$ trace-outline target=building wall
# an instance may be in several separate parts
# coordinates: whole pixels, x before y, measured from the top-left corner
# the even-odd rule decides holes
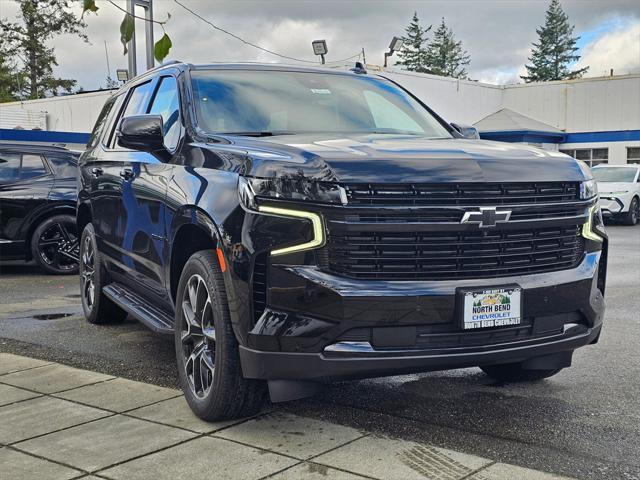
[[[9,117],[9,113],[19,109],[34,112],[46,112],[46,130],[53,131],[80,132],[88,132],[92,130],[99,113],[107,98],[111,95],[111,91],[102,91],[75,95],[62,96],[19,102],[12,102],[0,104],[0,117],[4,118]],[[3,125],[3,128],[14,128],[14,126]]]
[[[568,132],[584,132],[622,130],[640,130],[640,75],[627,75],[629,76],[610,77],[530,84],[508,85],[503,88],[502,108],[508,108]]]

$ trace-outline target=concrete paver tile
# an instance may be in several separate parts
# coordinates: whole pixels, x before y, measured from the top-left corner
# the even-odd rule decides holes
[[[214,435],[234,440],[258,447],[304,459],[320,454],[359,437],[364,434],[355,429],[310,418],[301,417],[294,415],[276,412],[264,415],[224,430]]]
[[[190,409],[184,397],[177,397],[131,411],[127,413],[128,415],[176,427],[183,428],[201,433],[209,433],[239,422],[238,420],[216,422],[214,423],[204,421],[198,418]]]
[[[296,463],[293,459],[275,454],[258,450],[214,437],[204,437],[175,446],[169,449],[122,464],[99,473],[116,480],[143,480],[155,478],[200,478],[209,477],[217,480],[230,479],[238,479],[247,480],[258,479],[283,469]]]
[[[11,386],[2,384],[0,384],[0,406],[1,406],[39,396],[39,394],[31,392],[30,391]]]
[[[27,357],[6,353],[0,353],[0,375],[21,370],[42,366],[52,363]]]
[[[370,436],[355,441],[345,446],[315,458],[314,462],[347,470],[355,473],[385,480],[408,480],[441,479],[451,480],[464,478],[476,470],[491,463],[490,460],[475,456],[408,441],[398,440],[384,437]]]
[[[85,370],[78,369],[58,364],[53,364],[29,370],[16,372],[7,374],[0,377],[0,382],[3,383],[32,390],[43,393],[53,393],[90,384],[115,378],[115,377]]]
[[[0,407],[0,443],[8,444],[51,432],[103,417],[110,413],[101,410],[50,397],[39,397],[13,404]]]
[[[298,480],[302,479],[309,480],[361,480],[365,478],[358,475],[337,470],[326,466],[313,463],[305,463],[307,462],[295,466],[271,477],[270,480]]]
[[[104,409],[120,412],[137,408],[180,395],[181,391],[120,378],[109,381],[82,387],[53,395],[57,397],[75,401]]]
[[[570,480],[569,477],[566,477],[553,474],[502,463],[496,463],[471,476],[468,480],[511,480],[515,479],[522,480]]]
[[[36,479],[59,480],[65,480],[77,477],[82,473],[76,470],[6,448],[0,449],[0,477],[9,480],[31,480]]]
[[[16,444],[16,448],[53,460],[61,462],[91,472],[122,462],[183,441],[196,435],[185,431],[120,415],[117,415]]]

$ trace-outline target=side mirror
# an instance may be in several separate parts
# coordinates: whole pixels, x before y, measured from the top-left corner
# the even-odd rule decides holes
[[[152,153],[164,150],[163,125],[163,121],[161,115],[137,115],[123,118],[120,122],[119,127],[116,133],[118,145],[125,148]]]
[[[461,134],[463,138],[472,139],[479,139],[480,137],[478,131],[475,127],[468,125],[455,123],[451,123],[451,125],[457,132]]]

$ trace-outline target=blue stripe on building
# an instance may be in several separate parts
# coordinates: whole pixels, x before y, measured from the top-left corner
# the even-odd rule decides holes
[[[523,130],[506,130],[504,131],[484,131],[480,132],[481,139],[509,142],[550,143],[596,143],[611,142],[640,141],[640,130],[601,131],[599,132],[582,132],[570,133]]]
[[[0,140],[11,141],[37,142],[56,143],[63,143],[86,144],[91,134],[82,132],[62,132],[54,131],[32,130],[8,129],[0,129]]]

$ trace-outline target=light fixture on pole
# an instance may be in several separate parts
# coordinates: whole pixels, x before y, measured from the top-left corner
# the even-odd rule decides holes
[[[401,38],[394,36],[389,46],[389,52],[385,52],[384,57],[384,65],[385,69],[387,67],[387,63],[388,57],[393,56],[394,52],[398,51],[402,48],[403,44],[403,40]]]
[[[327,53],[328,51],[327,47],[326,40],[315,40],[317,41],[312,41],[312,45],[313,51],[315,55],[319,55],[321,58],[321,63],[325,65],[325,57],[324,57]]]
[[[129,80],[129,73],[128,69],[117,69],[116,72],[117,80],[120,81],[125,82]]]

